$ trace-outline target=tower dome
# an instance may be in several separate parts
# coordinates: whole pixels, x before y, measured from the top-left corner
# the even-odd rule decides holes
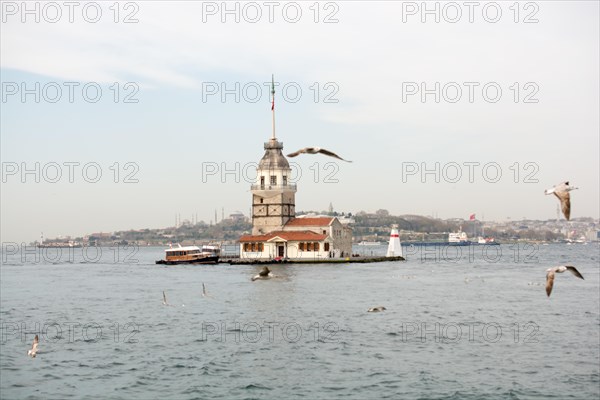
[[[282,152],[283,147],[283,143],[277,141],[277,140],[273,138],[268,141],[264,143],[265,154],[259,163],[258,168],[260,170],[286,169],[290,169],[289,164]]]

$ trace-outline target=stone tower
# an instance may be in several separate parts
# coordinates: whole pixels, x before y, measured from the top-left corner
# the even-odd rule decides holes
[[[265,153],[258,166],[255,184],[251,186],[252,198],[252,220],[253,226],[252,235],[259,235],[282,229],[289,220],[295,217],[295,199],[296,185],[290,183],[291,171],[289,164],[282,152],[283,144],[276,139],[275,132],[274,91],[274,79],[272,85],[272,135],[269,141],[264,144]]]
[[[282,229],[289,220],[295,217],[295,199],[296,185],[289,182],[291,171],[288,162],[282,153],[283,144],[272,137],[268,142],[264,144],[265,154],[259,163],[257,170],[257,182],[251,187],[252,197],[252,209],[253,235],[259,235]]]

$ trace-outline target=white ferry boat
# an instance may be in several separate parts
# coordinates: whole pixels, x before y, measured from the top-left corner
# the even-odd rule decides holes
[[[449,233],[448,238],[448,243],[451,244],[467,244],[471,243],[469,242],[467,234],[461,230],[457,232]]]

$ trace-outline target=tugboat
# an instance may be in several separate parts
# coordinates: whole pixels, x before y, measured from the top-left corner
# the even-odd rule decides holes
[[[482,245],[497,245],[500,243],[497,243],[493,237],[484,237],[480,236],[479,235],[477,244]]]
[[[217,252],[213,251],[205,251],[196,246],[188,246],[182,247],[179,243],[177,247],[171,247],[165,250],[166,254],[165,260],[157,260],[155,264],[165,264],[169,265],[182,264],[217,264],[219,256]]]

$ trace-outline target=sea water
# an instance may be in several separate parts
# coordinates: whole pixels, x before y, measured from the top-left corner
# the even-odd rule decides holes
[[[127,247],[63,249],[4,248],[0,273],[1,288],[0,397],[4,399],[139,399],[160,398],[193,399],[331,398],[372,399],[392,398],[447,399],[505,398],[518,399],[597,399],[600,395],[600,250],[598,244],[505,245],[497,246],[403,248],[408,261],[367,264],[273,265],[274,279],[251,281],[260,266],[198,265],[165,266],[154,263],[164,256],[164,249]],[[586,279],[582,280],[569,273],[557,274],[552,295],[548,298],[544,288],[546,269],[556,265],[575,265]],[[26,356],[36,333],[40,339],[37,358]],[[385,246],[370,248],[358,247],[353,252],[385,254]],[[386,306],[385,312],[367,313],[370,306]],[[168,304],[163,306],[163,290]]]

